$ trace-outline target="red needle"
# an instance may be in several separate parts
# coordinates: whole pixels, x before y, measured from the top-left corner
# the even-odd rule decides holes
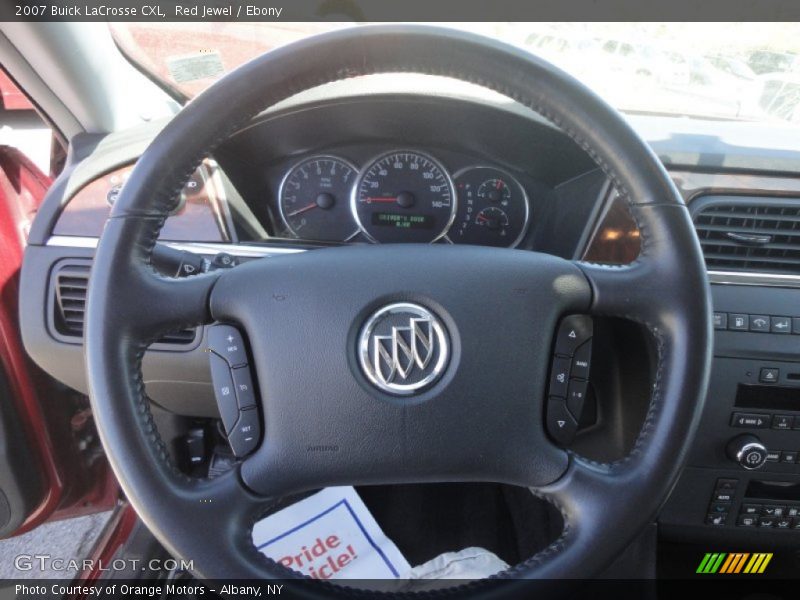
[[[299,209],[288,214],[287,217],[293,217],[302,213],[306,212],[310,210],[319,207],[317,206],[316,202],[308,205]]]
[[[496,187],[497,190],[499,190],[501,189],[503,184],[502,180],[497,180]]]
[[[397,197],[369,197],[365,200],[370,203],[374,202],[385,203],[392,203],[397,201]]]
[[[489,219],[483,215],[478,214],[476,219],[478,220],[485,221],[489,221]]]

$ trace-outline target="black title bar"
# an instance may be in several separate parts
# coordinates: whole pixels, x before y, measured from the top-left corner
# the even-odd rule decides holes
[[[386,21],[390,22],[411,21],[445,22],[450,21],[684,21],[800,21],[800,0],[670,0],[661,2],[644,0],[180,0],[0,0],[0,21],[142,21],[146,22],[191,21],[346,21],[363,22]]]

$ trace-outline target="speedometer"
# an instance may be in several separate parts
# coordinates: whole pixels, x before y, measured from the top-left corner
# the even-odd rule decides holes
[[[385,243],[402,242],[430,243],[439,239],[445,235],[454,218],[456,203],[452,180],[444,167],[432,157],[415,151],[394,151],[378,157],[368,164],[361,173],[353,193],[352,204],[353,214],[362,230],[373,241]]]

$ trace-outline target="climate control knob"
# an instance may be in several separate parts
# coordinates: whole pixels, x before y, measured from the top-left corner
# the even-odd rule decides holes
[[[727,454],[730,459],[737,462],[743,468],[749,470],[753,470],[761,468],[766,463],[768,451],[759,438],[753,435],[745,434],[734,438],[727,444]]]

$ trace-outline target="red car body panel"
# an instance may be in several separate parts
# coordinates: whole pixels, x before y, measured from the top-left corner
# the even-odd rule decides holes
[[[92,566],[79,574],[76,580],[87,584],[97,581],[103,574],[102,569],[113,561],[116,553],[128,540],[138,520],[137,514],[129,504],[125,503],[118,507],[105,529],[96,543],[92,554],[87,558]],[[86,596],[74,596],[71,600],[81,600]]]
[[[28,98],[7,75],[1,68],[0,70],[0,96],[2,99],[1,107],[6,110],[33,110],[34,106]]]
[[[38,460],[44,485],[44,492],[39,504],[15,533],[23,533],[50,519],[60,519],[111,508],[118,498],[118,486],[105,460],[96,462],[89,473],[75,456],[75,452],[67,446],[71,441],[69,429],[71,416],[66,412],[67,406],[49,381],[27,357],[22,344],[18,317],[19,275],[30,225],[52,181],[17,149],[0,145],[0,253],[3,258],[0,262],[0,364],[7,374],[13,397],[28,440]]]

